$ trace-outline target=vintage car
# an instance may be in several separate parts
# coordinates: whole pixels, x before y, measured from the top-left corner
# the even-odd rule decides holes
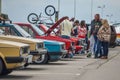
[[[115,47],[117,43],[117,38],[116,40],[117,37],[116,30],[114,26],[112,25],[110,25],[111,29],[111,36],[109,46],[110,47],[114,48]]]
[[[58,20],[58,21],[53,24],[44,23],[42,24],[38,24],[36,25],[39,29],[43,31],[45,35],[51,36],[55,36],[65,39],[72,40],[70,41],[74,42],[75,49],[75,53],[79,53],[86,50],[87,48],[87,47],[85,43],[85,39],[76,37],[72,37],[66,36],[67,35],[61,36],[59,35],[60,31],[60,26],[59,26],[66,18],[67,17],[62,17],[62,18]],[[83,42],[84,42],[84,43],[83,44]]]
[[[82,52],[83,49],[85,51],[87,49],[87,45],[85,43],[85,39],[74,37],[70,37],[66,36],[64,37],[60,37],[62,38],[68,39],[74,42],[75,48],[76,48],[75,53],[79,53]],[[56,34],[59,34],[59,27],[55,26],[57,27],[54,27],[55,24],[52,25],[54,26],[50,26],[55,28],[53,30],[52,29],[50,33],[48,33],[50,27],[48,27],[46,26],[48,25],[41,24],[37,24],[36,26],[45,33],[49,35],[56,36],[58,35]],[[57,36],[59,37],[61,36]],[[81,52],[79,52],[79,51],[80,51]]]
[[[33,36],[31,37],[37,38],[51,40],[63,42],[65,42],[66,46],[67,51],[68,49],[68,54],[70,52],[74,53],[79,51],[84,47],[80,45],[78,45],[80,41],[79,40],[78,38],[70,38],[68,39],[57,36],[49,35],[49,34],[54,28],[55,27],[65,19],[67,18],[65,17],[62,18],[57,22],[53,25],[53,27],[48,30],[47,33],[47,34],[39,29],[38,30],[38,26],[37,28],[36,26],[32,24],[22,23],[15,23],[19,25],[29,33]],[[72,46],[68,45],[68,43],[69,43],[72,42]],[[31,34],[28,30],[32,31],[32,32]],[[71,51],[69,50],[73,47],[74,47]]]
[[[119,47],[120,43],[120,23],[116,23],[112,25],[112,27],[113,25],[116,31],[116,42],[115,40],[117,46],[118,45]]]
[[[40,63],[45,62],[43,61],[47,58],[45,56],[47,52],[46,48],[45,50],[44,47],[43,41],[38,40],[34,39],[32,39],[20,37],[8,35],[0,35],[0,40],[7,40],[12,41],[19,42],[27,44],[31,45],[30,46],[30,53],[29,54],[32,58],[28,60],[30,64],[31,63]],[[27,63],[26,66],[28,65]]]
[[[10,41],[0,40],[0,75],[6,75],[12,72],[14,69],[24,67],[24,66],[26,63],[29,57],[28,58],[28,54],[30,50],[29,51],[29,46],[30,45],[21,43]]]
[[[32,36],[33,38],[42,39],[55,41],[64,42],[66,47],[65,49],[68,51],[68,54],[74,52],[75,51],[75,47],[72,45],[75,43],[70,40],[61,38],[57,36],[47,36],[43,34],[45,33],[41,31],[37,26],[33,24],[21,23],[14,23],[20,26]],[[30,31],[31,31],[31,32],[30,33]]]
[[[30,35],[19,26],[14,24],[5,24],[3,25],[4,24],[0,25],[1,30],[2,29],[8,29],[6,31],[4,30],[4,32],[6,35],[9,31],[10,36],[11,35],[22,36],[20,37],[16,37],[14,36],[14,38],[13,36],[11,40],[14,39],[12,40],[24,42],[28,44],[31,44],[32,47],[32,42],[28,43],[30,42],[26,40],[34,41],[35,42],[37,40],[39,42],[44,41],[44,46],[40,46],[43,47],[45,47],[47,50],[47,54],[44,54],[46,55],[41,58],[43,59],[39,59],[33,62],[38,63],[43,63],[41,64],[46,63],[48,63],[48,61],[56,61],[61,60],[59,59],[67,53],[67,52],[64,48],[65,44],[61,42],[62,43],[53,41],[43,40],[38,39],[34,39],[33,40]],[[12,37],[4,37],[5,38],[7,39]],[[29,37],[27,38],[23,38],[24,37]],[[34,45],[34,49],[35,49],[35,45],[33,44]],[[32,39],[30,39],[27,39],[30,38]]]

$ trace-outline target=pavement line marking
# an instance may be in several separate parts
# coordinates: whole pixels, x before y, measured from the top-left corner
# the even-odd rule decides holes
[[[57,74],[64,75],[75,75],[75,73],[42,73],[38,72],[32,73],[27,73],[23,72],[25,73],[21,72],[23,73],[13,73],[12,75],[16,74],[20,75],[18,74],[27,75],[40,75],[38,74],[43,75],[41,74],[45,75],[43,74],[48,75],[50,75],[48,74],[53,75],[59,75]],[[79,75],[78,73],[77,75]]]
[[[80,76],[82,74],[78,73],[77,72],[76,76]]]

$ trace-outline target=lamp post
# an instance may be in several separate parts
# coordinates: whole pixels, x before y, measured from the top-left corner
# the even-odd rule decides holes
[[[1,15],[2,5],[1,0],[0,1],[0,13]]]
[[[93,9],[93,0],[91,0],[91,19],[92,21]]]
[[[74,18],[76,18],[76,0],[74,0]]]
[[[60,12],[60,0],[58,0],[58,12]]]
[[[110,23],[112,23],[111,19],[113,15],[114,14],[109,14],[111,15],[106,15],[107,18],[108,16]]]
[[[60,8],[60,0],[58,0],[58,18],[59,20]]]
[[[104,4],[103,6],[99,6],[97,7],[101,9],[101,15],[103,18],[103,14],[105,6]]]

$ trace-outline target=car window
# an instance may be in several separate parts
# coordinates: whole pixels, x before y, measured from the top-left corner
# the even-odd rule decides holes
[[[32,29],[26,26],[22,26],[23,29],[27,32],[33,37],[35,37],[35,34]]]
[[[15,24],[14,25],[14,26],[17,30],[18,31],[23,35],[21,36],[27,37],[31,37],[31,35],[29,34],[23,29],[19,26]]]
[[[43,35],[45,33],[43,31],[39,29],[36,25],[31,24],[33,28],[39,35]]]
[[[12,29],[14,28],[8,27],[3,27],[5,26],[1,27],[0,28],[4,33],[2,34],[7,35],[12,35],[17,36],[16,32]]]

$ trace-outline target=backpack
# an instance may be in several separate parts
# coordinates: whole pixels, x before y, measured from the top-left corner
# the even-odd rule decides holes
[[[100,25],[98,24],[97,23],[94,27],[93,33],[97,35],[98,32],[100,28]]]
[[[110,27],[106,27],[102,26],[98,31],[97,36],[100,41],[109,42],[110,42],[111,34],[111,28]]]

